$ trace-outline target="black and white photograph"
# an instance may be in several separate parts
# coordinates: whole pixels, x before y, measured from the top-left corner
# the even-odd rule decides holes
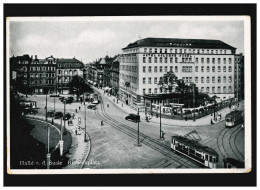
[[[251,130],[251,78],[250,17],[246,16],[98,16],[71,17],[7,17],[6,22],[6,57],[7,113],[8,117],[7,122],[7,169],[9,174],[80,174],[161,173],[249,173],[252,167]]]

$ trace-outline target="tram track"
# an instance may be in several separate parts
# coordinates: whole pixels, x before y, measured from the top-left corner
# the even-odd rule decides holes
[[[228,156],[226,150],[225,150],[223,142],[224,142],[224,138],[225,134],[230,130],[226,128],[225,128],[221,130],[217,138],[217,148],[218,148],[220,153],[223,158],[224,158]],[[225,131],[223,135],[222,134],[222,138],[221,135],[223,131]],[[221,146],[222,144],[223,151],[222,153]],[[221,145],[219,142],[219,141],[222,143]]]
[[[236,140],[240,132],[244,131],[240,128],[239,132],[237,133],[236,134],[234,138],[234,146],[240,156],[244,159],[244,157],[242,153],[241,153],[237,147],[236,142]]]
[[[236,152],[232,146],[231,141],[233,135],[238,131],[239,131],[240,128],[238,128],[234,130],[231,134],[229,138],[229,144],[233,153],[239,161],[240,160],[241,160],[237,154],[237,150]],[[235,145],[235,140],[234,143]]]
[[[174,156],[170,147],[162,143],[157,141],[146,135],[142,133],[139,133],[140,137],[140,139],[143,139],[142,143],[153,149],[162,154],[172,159],[173,160],[177,163],[188,168],[194,168],[194,165],[191,164],[196,164],[197,167],[199,165],[190,161],[185,158],[175,155]],[[100,104],[101,110],[100,108],[101,113],[99,113],[99,109],[95,111],[96,115],[101,119],[107,123],[111,126],[122,132],[131,137],[135,139],[137,139],[137,130],[133,129],[130,127],[122,123],[121,123],[108,115],[105,110],[104,105],[102,98],[101,99],[101,106]]]

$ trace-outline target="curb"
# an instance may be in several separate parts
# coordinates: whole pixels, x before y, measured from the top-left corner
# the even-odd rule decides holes
[[[88,159],[91,148],[91,140],[88,134],[89,133],[86,133],[88,141],[87,142],[87,147],[86,145],[87,152],[82,162],[81,163],[80,169],[82,169],[85,164],[85,163],[87,160]]]

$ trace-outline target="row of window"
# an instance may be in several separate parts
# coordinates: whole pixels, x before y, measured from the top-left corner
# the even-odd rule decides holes
[[[171,57],[170,58],[166,57],[158,57],[160,58],[156,57],[148,57],[148,60],[147,60],[147,57],[143,57],[143,63],[147,63],[147,62],[150,63],[158,63],[158,60],[160,64],[161,63],[173,63],[174,60],[176,64],[179,61],[185,63],[189,63],[194,62],[191,57],[183,57],[180,59],[179,60],[176,56],[175,58]],[[216,62],[216,58],[207,58],[206,61],[207,64],[212,63],[215,64]],[[217,61],[218,64],[222,63],[221,58],[218,58]],[[227,62],[227,58],[223,58],[223,63],[226,64]],[[232,58],[228,58],[228,63],[231,64],[232,62]],[[195,58],[195,63],[199,63],[199,59],[200,58]],[[205,63],[204,58],[201,58],[201,62],[200,63]],[[210,61],[211,59],[211,62]]]
[[[55,67],[48,67],[42,66],[44,67],[30,67],[30,71],[55,71]]]
[[[47,77],[55,77],[55,74],[47,74],[49,73],[43,74],[45,73],[41,74],[35,73],[36,74],[32,73],[31,72],[30,77],[34,78],[33,77],[39,78],[37,77],[41,78],[46,76]]]
[[[129,81],[133,83],[137,84],[137,77],[131,76],[132,75],[121,74],[122,79],[125,81]]]
[[[214,50],[210,49],[212,50],[206,49],[172,49],[164,48],[166,49],[158,48],[160,49],[154,48],[144,48],[144,53],[194,53],[201,54],[199,53],[204,54],[227,54],[227,50]]]
[[[63,70],[64,75],[69,75],[67,74],[72,75],[74,75],[72,74],[77,75],[77,70],[74,70],[74,72],[71,70]],[[58,74],[61,75],[62,74],[62,70],[58,70]]]
[[[121,69],[122,70],[134,72],[137,72],[137,66],[124,65],[120,65]]]
[[[153,69],[154,67],[154,72],[158,72],[158,68],[159,68],[159,72],[163,72],[163,68],[161,65],[160,67],[154,66]],[[149,66],[148,68],[148,72],[151,73],[152,71],[152,66]],[[164,72],[168,72],[168,68],[166,65],[164,68]],[[143,66],[143,73],[147,72],[146,71],[146,66]],[[177,72],[178,72],[178,66],[175,66],[175,70],[174,71]],[[173,67],[173,66],[168,67],[170,68],[170,71],[173,71]]]
[[[126,63],[136,63],[137,61],[137,57],[135,56],[122,56],[121,58],[121,62]]]
[[[199,72],[199,67],[197,66],[195,66],[195,72]],[[229,72],[232,72],[232,66],[229,66],[228,69]],[[215,66],[212,66],[212,67],[211,71],[214,72],[215,72]],[[208,66],[206,68],[208,73],[209,71],[210,73],[210,66]],[[221,72],[221,66],[216,67],[218,68],[218,72]],[[228,67],[224,66],[223,67],[223,72],[226,72],[226,68]],[[201,66],[201,72],[204,72],[204,66]],[[183,69],[185,69],[184,67]],[[185,72],[184,70],[183,72]]]
[[[31,84],[36,84],[34,85],[40,84],[44,84],[43,81],[39,80],[41,81],[34,80],[36,81],[31,81]],[[46,80],[46,84],[54,84],[54,80]]]
[[[225,85],[222,89],[223,89],[222,92],[225,93],[230,92],[228,93],[232,92],[232,86],[229,86],[228,89]],[[155,93],[153,94],[157,94],[158,93],[158,89],[156,88],[153,89],[153,93],[152,91],[152,88],[148,88],[148,93],[148,94]],[[210,93],[210,87],[201,87],[200,91],[203,92],[205,92],[205,88],[207,93]],[[211,87],[211,93],[216,93],[215,88],[216,90],[216,87]],[[221,87],[219,86],[218,85],[217,89],[217,93],[221,93]],[[146,90],[147,90],[146,88],[143,88],[143,94],[146,94]],[[163,89],[159,88],[160,93],[164,92],[163,91]]]
[[[221,83],[221,79],[222,77],[220,76],[217,77],[213,76],[211,78],[212,79],[211,82],[214,83],[215,83],[215,78],[217,78],[217,82],[220,83]],[[227,82],[227,78],[228,77],[224,76],[223,77],[223,83],[226,83]],[[228,78],[228,82],[231,83],[232,83],[232,76],[229,76]],[[206,82],[209,83],[210,83],[210,79],[209,75],[208,77],[205,77],[206,79]],[[198,83],[199,81],[199,77],[195,77],[195,83]],[[204,77],[202,77],[201,78],[201,83],[205,83],[204,82]],[[185,80],[185,77],[182,78]],[[187,80],[186,78],[186,82],[188,82]],[[190,80],[189,82],[191,82]]]

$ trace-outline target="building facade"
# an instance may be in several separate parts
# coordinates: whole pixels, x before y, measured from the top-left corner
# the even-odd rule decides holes
[[[173,71],[178,78],[178,79],[182,79],[187,83],[195,83],[200,92],[209,94],[211,96],[215,95],[221,99],[228,99],[234,97],[234,86],[235,48],[219,40],[178,39],[166,38],[145,38],[129,44],[127,47],[123,48],[123,52],[120,59],[120,78],[119,83],[120,89],[119,96],[125,103],[135,107],[141,107],[143,104],[143,95],[148,94],[160,94],[165,93],[159,88],[158,83],[165,72]]]
[[[77,75],[83,78],[84,64],[80,61],[75,58],[69,59],[65,59],[61,58],[63,59],[57,59],[57,70],[56,68],[57,81],[56,81],[58,92],[62,94],[68,94],[69,92],[69,82],[71,81],[72,77]]]
[[[112,62],[112,65],[110,71],[110,82],[112,90],[112,95],[116,96],[117,97],[118,97],[119,87],[119,65],[120,67],[119,59],[120,59],[118,55]]]

